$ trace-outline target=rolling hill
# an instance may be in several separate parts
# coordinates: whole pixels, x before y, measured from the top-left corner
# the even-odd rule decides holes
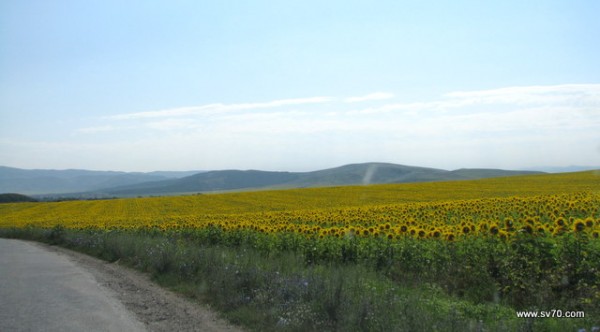
[[[125,172],[79,170],[28,170],[0,166],[0,193],[17,193],[48,198],[62,198],[66,197],[89,198],[166,195],[236,190],[275,189],[334,186],[440,181],[475,179],[541,173],[532,171],[513,171],[494,169],[460,169],[451,171],[440,169],[375,162],[371,163],[351,164],[333,168],[307,172],[290,172],[247,170],[225,170],[207,171],[131,173]]]
[[[129,185],[153,181],[167,180],[171,178],[183,177],[198,173],[197,171],[185,172],[166,172],[136,173],[105,171],[75,170],[31,170],[0,166],[0,193],[17,193],[29,195],[51,194],[58,194],[93,191],[104,188],[125,185]]]
[[[490,169],[461,169],[452,171],[430,168],[409,166],[386,163],[363,163],[361,164],[352,164],[334,168],[309,172],[276,172],[252,170],[233,170],[211,171],[176,179],[149,182],[102,189],[96,192],[106,195],[119,196],[152,195],[161,195],[182,193],[258,189],[273,189],[370,184],[418,182],[474,179],[529,174],[538,174],[543,172],[523,171],[513,171]]]

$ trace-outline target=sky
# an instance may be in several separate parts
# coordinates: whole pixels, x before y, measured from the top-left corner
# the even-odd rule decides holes
[[[7,0],[0,2],[0,165],[32,169],[82,169],[132,171],[246,169],[305,171],[373,161],[447,169],[472,168],[530,169],[535,167],[600,166],[600,2],[595,0],[497,1],[308,1],[219,1]]]

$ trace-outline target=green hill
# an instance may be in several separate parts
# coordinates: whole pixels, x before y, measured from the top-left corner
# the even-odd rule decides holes
[[[266,189],[281,189],[313,187],[359,185],[440,181],[474,179],[542,173],[529,171],[512,171],[489,169],[463,169],[452,171],[430,168],[400,165],[387,163],[363,163],[361,164],[352,164],[334,168],[309,172],[275,172],[251,170],[234,170],[212,171],[172,180],[158,181],[103,189],[98,192],[107,195],[118,196],[159,195],[198,192],[207,192],[233,190]]]
[[[185,172],[153,172],[149,173],[104,171],[76,170],[75,169],[65,170],[23,169],[0,166],[0,193],[20,193],[28,195],[59,194],[94,191],[103,188],[157,181],[187,176],[198,173],[197,171]]]
[[[36,202],[37,200],[31,197],[25,195],[14,193],[3,193],[5,194],[0,194],[0,203],[7,203],[26,202]]]

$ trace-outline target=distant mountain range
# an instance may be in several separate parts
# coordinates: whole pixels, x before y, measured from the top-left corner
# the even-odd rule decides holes
[[[4,167],[0,167],[0,193],[16,193],[32,195],[52,195],[56,197],[66,196],[82,198],[105,197],[117,197],[180,194],[235,190],[272,189],[373,184],[460,180],[544,173],[533,171],[514,171],[494,169],[460,169],[451,171],[439,169],[383,163],[362,163],[309,172],[285,172],[250,170],[225,170],[201,172],[163,172],[141,173],[109,172],[77,170],[27,170]]]
[[[83,170],[30,170],[0,166],[0,193],[17,193],[29,195],[52,194],[61,194],[81,192],[87,192],[117,186],[130,185],[152,181],[158,181],[184,177],[198,173],[198,171],[172,172],[152,172],[148,173],[134,172],[97,171]]]

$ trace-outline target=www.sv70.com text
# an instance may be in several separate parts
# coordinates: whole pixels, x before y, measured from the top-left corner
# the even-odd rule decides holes
[[[558,309],[553,309],[546,311],[517,311],[517,317],[522,318],[585,318],[585,311],[565,311]]]

